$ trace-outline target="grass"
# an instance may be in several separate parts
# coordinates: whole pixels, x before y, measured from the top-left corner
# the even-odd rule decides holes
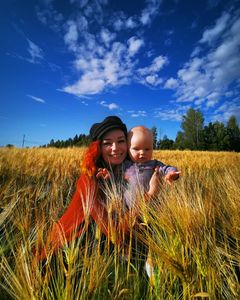
[[[110,246],[108,242],[101,243],[96,239],[92,242],[91,234],[81,236],[55,254],[49,253],[46,262],[36,263],[32,250],[38,243],[43,241],[54,222],[62,215],[71,200],[79,174],[79,168],[84,150],[80,148],[64,149],[13,149],[1,148],[0,153],[0,289],[1,299],[153,299],[237,299],[240,294],[239,282],[240,258],[240,203],[239,199],[240,177],[240,154],[223,152],[163,151],[154,151],[154,158],[178,167],[182,172],[181,178],[171,186],[163,184],[159,197],[153,203],[141,206],[142,222],[138,230],[139,239],[148,245],[154,265],[154,276],[149,282],[142,273],[129,259],[123,259],[123,250],[116,246]],[[116,192],[108,196],[116,199]],[[95,227],[91,233],[95,236]]]

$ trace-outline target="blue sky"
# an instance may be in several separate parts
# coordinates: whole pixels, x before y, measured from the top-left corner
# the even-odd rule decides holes
[[[40,1],[28,0],[3,0],[0,4],[0,97],[1,101],[0,116],[0,145],[13,144],[20,147],[25,134],[25,146],[36,146],[48,143],[52,139],[66,139],[81,133],[88,133],[92,123],[100,121],[108,115],[118,115],[130,127],[141,124],[148,127],[157,126],[159,138],[165,135],[174,140],[180,128],[182,117],[190,107],[201,110],[207,123],[218,120],[225,122],[233,114],[240,120],[240,1],[210,0],[193,1],[179,0],[120,0],[44,0]]]

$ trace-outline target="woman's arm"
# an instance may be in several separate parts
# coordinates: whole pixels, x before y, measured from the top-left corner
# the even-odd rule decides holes
[[[47,237],[46,243],[38,253],[36,253],[39,260],[46,258],[47,252],[50,250],[55,251],[62,246],[67,242],[80,235],[85,228],[83,225],[84,221],[88,221],[92,208],[97,197],[97,185],[95,179],[84,174],[80,176],[77,182],[76,190],[70,203],[67,209],[60,219],[54,224],[52,229]],[[88,222],[85,223],[88,224]]]

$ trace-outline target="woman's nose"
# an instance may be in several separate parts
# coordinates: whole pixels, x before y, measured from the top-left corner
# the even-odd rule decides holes
[[[117,145],[118,144],[114,143],[112,145],[112,150],[116,150],[117,149]]]

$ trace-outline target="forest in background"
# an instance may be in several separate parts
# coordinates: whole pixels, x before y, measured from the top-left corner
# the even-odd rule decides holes
[[[156,126],[152,127],[151,129],[153,133],[154,141],[154,150],[184,150],[186,149],[191,150],[221,151],[231,151],[240,152],[240,128],[238,124],[237,119],[234,115],[229,118],[226,125],[222,122],[219,121],[211,122],[204,126],[204,117],[200,110],[194,110],[191,107],[183,117],[181,125],[182,130],[177,133],[175,140],[169,139],[165,134],[162,138],[158,138],[158,130]],[[55,140],[53,139],[47,144],[40,147],[54,147],[59,148],[74,147],[72,146],[79,147],[86,146],[90,143],[90,139],[89,135],[83,134],[75,135],[75,137],[64,140]]]

